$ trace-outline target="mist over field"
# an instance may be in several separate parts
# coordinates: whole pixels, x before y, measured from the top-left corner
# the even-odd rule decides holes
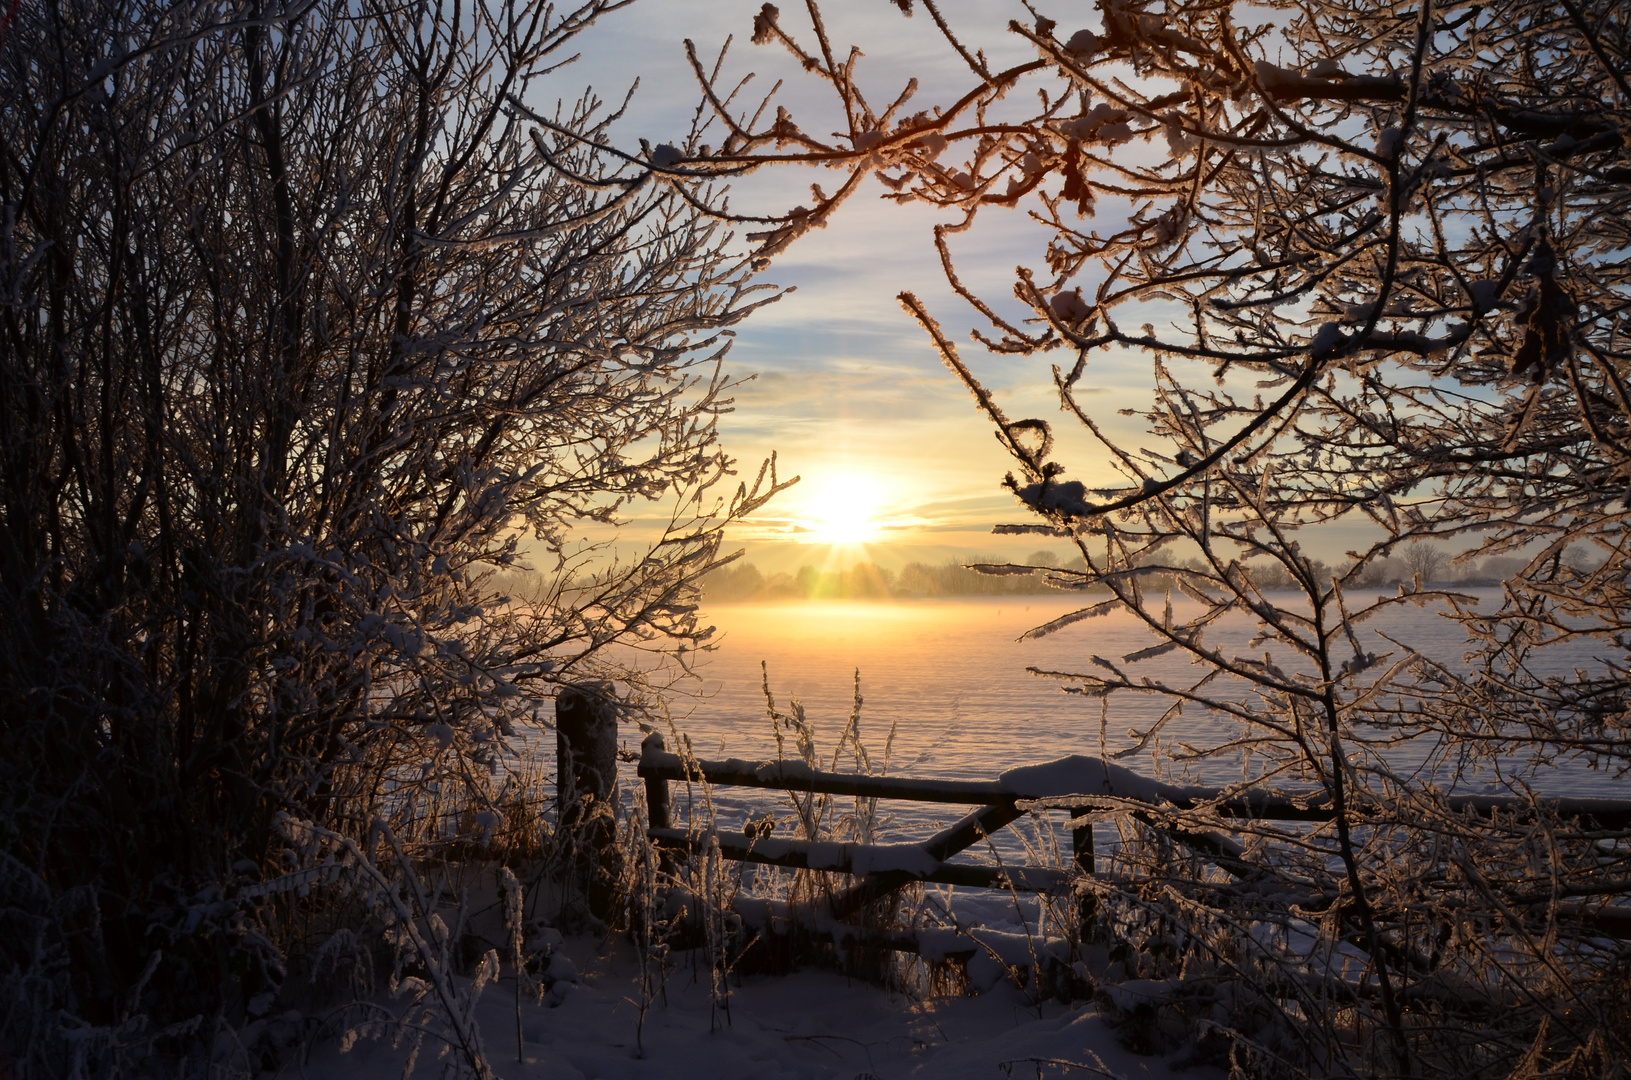
[[[934,564],[908,560],[898,571],[874,562],[858,561],[835,570],[804,563],[794,572],[762,573],[756,563],[738,560],[713,571],[700,582],[704,601],[717,604],[810,600],[866,600],[1018,595],[1056,596],[1062,591],[1108,591],[1087,579],[1085,562],[1079,558],[1063,560],[1053,551],[1041,550],[1022,556],[976,553]],[[1410,550],[1400,559],[1378,560],[1355,583],[1361,589],[1411,582],[1417,574],[1426,574],[1423,580],[1470,586],[1497,586],[1505,576],[1521,568],[1525,560],[1507,555],[1453,565],[1440,550]],[[1263,589],[1291,589],[1296,583],[1282,568],[1269,564],[1250,568],[1255,583]],[[1175,575],[1150,575],[1150,588],[1174,588]],[[1590,558],[1582,549],[1569,553],[1575,562]]]

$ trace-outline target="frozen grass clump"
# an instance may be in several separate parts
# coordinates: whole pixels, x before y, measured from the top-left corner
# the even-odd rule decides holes
[[[645,887],[657,889],[660,909],[670,917],[662,947],[670,957],[683,948],[705,961],[721,1012],[727,1020],[730,978],[749,972],[784,973],[808,966],[840,969],[851,976],[917,996],[956,994],[991,987],[999,978],[1023,987],[1033,1000],[1080,998],[1092,991],[1082,965],[1079,886],[1055,897],[993,891],[974,904],[950,888],[913,882],[868,900],[839,920],[833,912],[864,878],[854,874],[732,861],[721,858],[713,837],[720,824],[713,791],[697,771],[679,804],[690,807],[689,827],[695,840],[688,857],[660,851],[641,864],[652,868]],[[775,806],[752,811],[741,828],[749,842],[808,841],[825,844],[876,844],[890,824],[875,798],[783,790]],[[892,727],[880,752],[869,747],[862,733],[862,700],[857,672],[851,711],[830,748],[822,747],[818,729],[798,699],[779,706],[765,673],[763,680],[767,716],[782,766],[883,776],[889,767],[895,733]],[[1044,815],[1026,818],[1022,846],[1029,864],[1061,868],[1060,847]],[[997,848],[988,842],[975,856],[1002,865]],[[682,758],[695,762],[688,739],[677,735]]]

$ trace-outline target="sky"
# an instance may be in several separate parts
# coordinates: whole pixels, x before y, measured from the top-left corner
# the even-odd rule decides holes
[[[880,200],[882,186],[870,180],[825,229],[808,234],[775,260],[762,279],[793,291],[742,325],[727,365],[736,377],[754,376],[735,393],[735,410],[721,421],[722,439],[748,479],[773,451],[782,477],[801,476],[801,482],[728,536],[766,572],[870,560],[888,566],[993,553],[1017,559],[1042,546],[1038,538],[993,536],[994,524],[1032,520],[1000,483],[1012,465],[970,397],[895,298],[903,288],[919,294],[1010,417],[1051,420],[1068,475],[1106,486],[1119,483],[1100,451],[1060,415],[1050,371],[1065,355],[994,359],[967,338],[980,319],[946,285],[931,241],[938,210]],[[757,0],[639,0],[579,38],[581,58],[550,85],[562,95],[590,83],[602,96],[619,99],[638,76],[640,86],[614,135],[626,146],[682,141],[700,97],[682,43],[689,37],[707,63],[734,36],[722,70],[732,77],[758,73],[750,87],[762,94],[780,77],[786,84],[777,97],[807,131],[840,126],[819,82],[802,73],[779,47],[749,44]],[[971,87],[970,76],[923,11],[909,19],[883,0],[845,0],[824,5],[824,16],[836,49],[856,43],[865,55],[857,70],[874,105],[892,100],[912,75],[919,79],[918,108],[949,100]],[[980,296],[1010,305],[1015,266],[1040,266],[1045,235],[1020,213],[987,211],[972,232],[954,239],[959,274]],[[1101,424],[1136,448],[1144,425],[1118,413],[1149,402],[1151,358],[1129,351],[1094,355],[1083,394]],[[1029,18],[1020,3],[945,1],[941,8],[970,47],[983,47],[996,65],[1029,59],[1028,46],[1004,29],[1008,20]],[[761,171],[732,184],[732,208],[775,213],[810,199],[807,185],[818,180],[832,190],[837,172],[783,169]],[[802,39],[812,39],[804,6],[787,3],[781,24]]]
[[[895,297],[904,288],[917,292],[961,342],[974,322],[945,285],[931,241],[936,212],[919,204],[904,207],[878,199],[882,186],[872,180],[827,229],[805,236],[774,261],[761,280],[794,290],[741,325],[727,367],[736,377],[754,377],[735,393],[735,408],[721,423],[722,440],[748,479],[773,451],[782,477],[801,476],[799,483],[729,537],[766,571],[823,563],[934,561],[988,551],[1020,556],[1040,546],[1034,537],[1015,540],[990,534],[996,523],[1027,520],[1024,510],[998,485],[1010,466],[990,427]],[[710,59],[734,35],[724,70],[739,77],[753,71],[761,95],[779,77],[787,81],[778,98],[812,131],[822,116],[837,124],[817,82],[799,72],[780,49],[749,44],[757,1],[638,0],[579,38],[580,60],[554,78],[550,89],[564,95],[590,83],[604,98],[619,98],[637,76],[641,84],[615,133],[626,146],[682,140],[699,97],[682,42],[688,37]],[[827,4],[824,13],[835,44],[858,44],[866,55],[859,69],[872,101],[892,100],[910,75],[919,77],[922,107],[968,89],[969,76],[924,13],[906,20],[892,4],[851,2]],[[989,295],[1007,297],[1016,264],[1040,262],[1040,233],[1010,212],[959,243],[959,272]],[[1053,357],[991,365],[972,346],[966,353],[1012,415],[1052,417],[1059,409],[1048,384]],[[789,169],[756,174],[733,183],[733,208],[775,212],[809,200],[808,183],[834,184],[836,173]],[[1002,30],[1008,19],[1026,15],[1019,4],[947,3],[942,10],[995,58],[1024,55]],[[801,5],[787,4],[782,23],[796,34],[810,25]],[[1118,373],[1130,388],[1142,384],[1133,370]]]

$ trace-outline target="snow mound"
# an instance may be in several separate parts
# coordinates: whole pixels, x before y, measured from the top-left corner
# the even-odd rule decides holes
[[[855,845],[852,849],[851,863],[853,875],[864,877],[870,874],[888,872],[904,872],[918,878],[926,877],[940,867],[940,861],[928,853],[921,844],[909,843],[872,845]]]
[[[1119,1012],[1129,1015],[1134,1014],[1142,1008],[1156,1008],[1172,998],[1177,988],[1174,981],[1164,980],[1135,979],[1119,984],[1104,984],[1099,987],[1100,992],[1110,1001]]]
[[[1155,803],[1175,800],[1182,795],[1176,788],[1141,775],[1127,768],[1096,758],[1080,755],[1072,755],[1049,762],[1009,769],[999,776],[998,781],[1005,789],[1024,798],[1040,799],[1078,795],[1097,795]]]

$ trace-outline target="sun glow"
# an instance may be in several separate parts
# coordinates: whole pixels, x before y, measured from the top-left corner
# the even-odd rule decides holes
[[[812,490],[801,508],[806,538],[812,542],[840,545],[861,545],[876,542],[882,526],[878,514],[882,498],[877,484],[864,476],[848,474],[834,477]]]

